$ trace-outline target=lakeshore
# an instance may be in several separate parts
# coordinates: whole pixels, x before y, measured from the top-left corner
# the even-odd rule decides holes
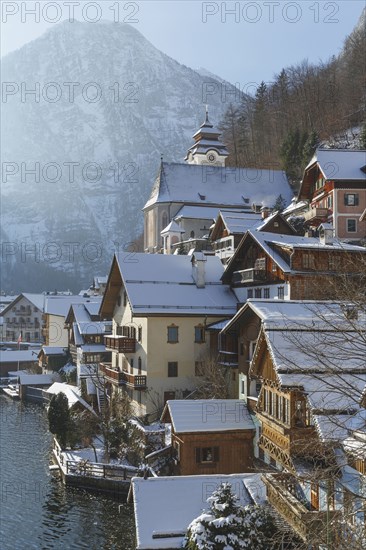
[[[52,437],[49,433],[45,410],[38,405],[14,401],[4,395],[0,395],[1,430],[0,462],[2,485],[2,504],[0,530],[0,541],[2,550],[39,549],[50,550],[66,548],[74,549],[78,548],[131,550],[134,546],[134,526],[132,506],[126,504],[124,494],[114,496],[92,493],[72,487],[66,487],[49,469],[52,447]]]

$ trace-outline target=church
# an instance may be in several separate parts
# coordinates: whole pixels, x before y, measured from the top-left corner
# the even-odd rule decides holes
[[[144,207],[144,250],[148,253],[162,253],[167,237],[171,244],[192,239],[199,239],[207,235],[213,223],[222,209],[243,212],[259,212],[261,208],[272,208],[280,194],[289,205],[293,194],[285,173],[279,170],[265,168],[261,169],[225,166],[229,153],[224,143],[220,140],[221,132],[209,121],[207,107],[205,120],[193,137],[194,143],[189,149],[183,163],[170,163],[162,161],[150,196]]]

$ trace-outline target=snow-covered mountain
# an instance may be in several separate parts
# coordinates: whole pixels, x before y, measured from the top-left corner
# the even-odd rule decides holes
[[[209,75],[204,75],[178,63],[154,47],[134,27],[107,22],[92,24],[76,22],[59,24],[39,38],[4,58],[2,70],[3,81],[8,83],[2,105],[3,117],[2,128],[3,160],[1,237],[6,246],[2,287],[7,290],[40,290],[51,285],[51,277],[55,277],[55,284],[77,288],[88,282],[93,274],[107,272],[114,249],[122,249],[142,231],[142,208],[149,194],[163,153],[165,161],[181,161],[192,142],[191,136],[204,119],[204,106],[208,102],[211,119],[218,123],[234,96],[227,93],[227,102],[223,102],[222,84]]]

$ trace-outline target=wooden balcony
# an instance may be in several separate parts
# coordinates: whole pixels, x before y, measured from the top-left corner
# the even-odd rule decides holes
[[[218,354],[218,362],[220,365],[234,368],[238,368],[238,353],[233,351],[219,350]]]
[[[337,512],[333,510],[325,511],[309,510],[310,506],[301,498],[300,489],[297,485],[295,480],[290,474],[282,473],[274,474],[266,474],[262,475],[262,479],[266,487],[267,497],[268,501],[277,511],[283,518],[306,543],[318,545],[326,541],[327,533],[327,529],[331,529],[332,522],[334,521]]]
[[[136,349],[136,339],[124,336],[115,335],[117,336],[104,336],[105,345],[107,349],[117,351],[121,353],[135,353]]]
[[[126,385],[134,389],[138,390],[142,390],[146,389],[147,385],[147,377],[144,375],[135,375],[120,371],[116,368],[112,367],[112,363],[99,363],[99,369],[100,373],[110,382],[117,385]]]
[[[320,223],[327,220],[329,213],[328,209],[326,208],[310,208],[308,211],[302,214],[304,218],[305,223]]]
[[[265,282],[267,278],[267,272],[263,269],[257,269],[252,268],[248,269],[237,271],[233,273],[233,284],[254,284],[261,283]]]

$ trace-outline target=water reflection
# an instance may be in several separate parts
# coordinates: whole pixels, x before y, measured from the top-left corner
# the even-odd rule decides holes
[[[2,550],[35,549],[49,550],[60,549],[131,550],[135,549],[132,510],[131,505],[121,504],[122,498],[111,498],[72,488],[66,488],[49,473],[49,462],[51,443],[51,437],[47,430],[47,421],[44,409],[36,405],[13,402],[0,394],[0,446],[1,504],[0,545]]]

